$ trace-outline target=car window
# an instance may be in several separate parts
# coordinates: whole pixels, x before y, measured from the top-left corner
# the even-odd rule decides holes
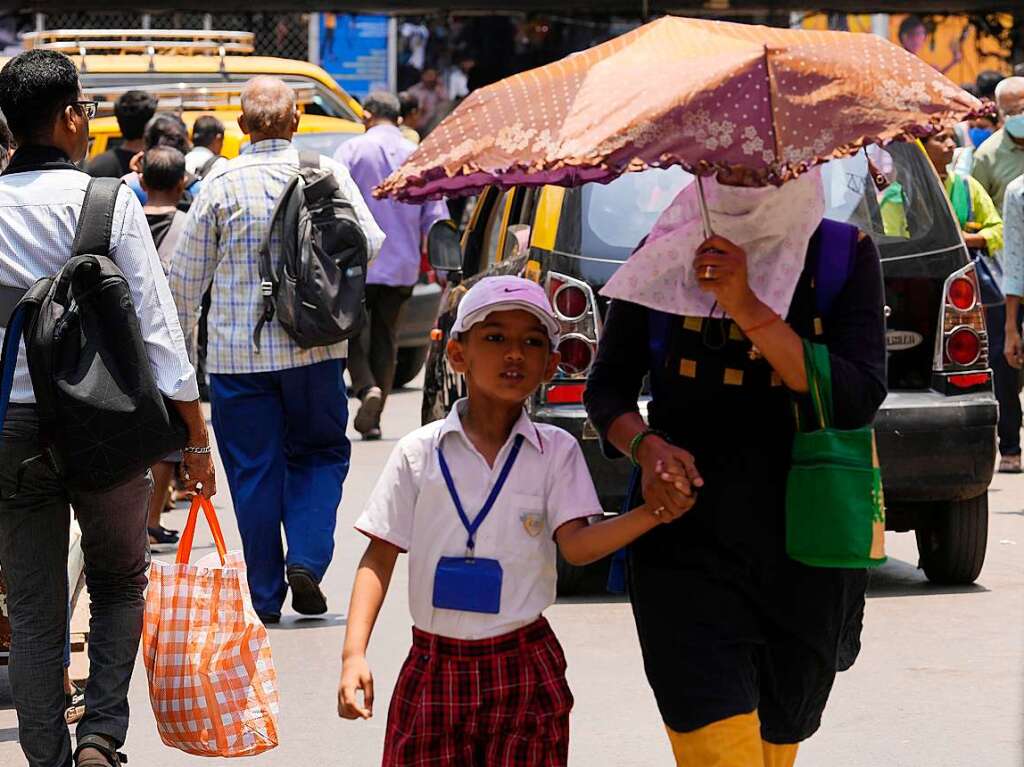
[[[944,191],[928,159],[915,143],[894,143],[884,148],[873,146],[851,157],[830,162],[823,166],[822,176],[827,200],[826,218],[855,225],[872,237],[879,249],[883,260],[890,260],[939,255],[944,251],[959,249],[961,245],[960,233],[951,213]]]
[[[940,256],[960,247],[960,236],[941,185],[928,160],[917,144],[896,142],[885,148],[873,147],[850,158],[828,162],[821,170],[826,202],[825,218],[855,225],[874,239],[884,260]],[[647,234],[674,197],[692,181],[692,176],[678,167],[625,174],[608,184],[588,184],[565,193],[557,249],[591,259],[616,262],[625,260]]]
[[[359,134],[338,132],[324,133],[310,132],[312,133],[297,133],[293,135],[292,142],[297,149],[313,151],[332,158],[340,145]]]

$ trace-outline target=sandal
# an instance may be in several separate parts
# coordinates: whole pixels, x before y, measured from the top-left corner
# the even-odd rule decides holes
[[[78,738],[74,756],[75,767],[118,767],[122,764],[126,764],[128,760],[126,755],[117,751],[115,741],[105,735],[95,734],[90,734]],[[80,756],[83,749],[93,749],[96,753]]]
[[[174,544],[179,542],[179,531],[168,529],[158,525],[155,527],[147,527],[151,544]]]

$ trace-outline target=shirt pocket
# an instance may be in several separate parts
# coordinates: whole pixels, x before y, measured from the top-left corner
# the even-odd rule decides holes
[[[510,500],[511,511],[506,528],[509,542],[517,550],[525,555],[533,554],[551,539],[552,532],[549,528],[546,511],[546,505],[544,496],[522,493],[511,493]]]

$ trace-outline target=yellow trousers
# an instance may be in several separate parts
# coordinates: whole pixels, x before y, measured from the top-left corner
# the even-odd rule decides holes
[[[717,721],[691,732],[680,733],[666,727],[676,762],[677,767],[793,767],[799,744],[772,744],[761,739],[759,718],[756,710],[748,714],[744,714]]]

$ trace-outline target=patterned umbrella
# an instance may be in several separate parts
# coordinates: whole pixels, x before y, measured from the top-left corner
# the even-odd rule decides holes
[[[873,34],[795,30],[666,16],[601,45],[549,65],[519,74],[473,93],[431,133],[409,160],[378,188],[377,193],[408,201],[471,193],[490,185],[575,185],[590,181],[607,182],[624,172],[677,164],[700,174],[740,166],[759,184],[781,184],[816,164],[853,153],[866,144],[925,136],[958,122],[982,106],[979,101],[912,54]]]

